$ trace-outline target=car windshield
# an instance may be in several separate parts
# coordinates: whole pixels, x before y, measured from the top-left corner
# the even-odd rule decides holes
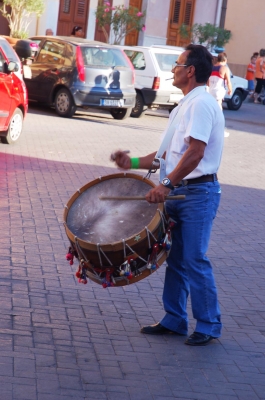
[[[3,40],[1,40],[1,46],[3,49],[10,62],[11,61],[19,62],[19,58],[13,49],[7,41]]]
[[[94,66],[107,67],[125,67],[129,68],[130,66],[129,62],[124,54],[120,50],[116,49],[90,47],[89,47],[80,46],[83,57],[84,63],[87,66],[96,67]]]
[[[172,69],[172,65],[175,64],[176,60],[178,59],[179,55],[175,54],[161,53],[155,53],[155,56],[158,63],[159,67],[162,71],[171,71]]]

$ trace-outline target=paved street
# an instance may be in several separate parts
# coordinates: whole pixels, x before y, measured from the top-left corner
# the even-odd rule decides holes
[[[205,347],[194,348],[183,344],[186,338],[170,335],[149,337],[139,333],[140,325],[157,322],[164,314],[161,300],[165,269],[164,265],[150,277],[130,286],[105,289],[95,283],[79,284],[74,276],[78,262],[71,267],[65,258],[68,247],[62,217],[64,205],[78,188],[97,177],[118,172],[109,160],[110,152],[119,148],[130,149],[133,158],[156,150],[167,119],[152,113],[140,119],[114,120],[108,115],[79,112],[70,120],[57,117],[53,110],[31,107],[25,122],[23,136],[15,146],[0,145],[0,213],[2,232],[1,238],[0,293],[0,400],[177,400],[250,400],[265,399],[265,146],[265,106],[245,103],[238,112],[225,111],[227,129],[231,134],[225,141],[224,154],[219,176],[222,187],[222,199],[214,227],[209,253],[215,272],[224,326],[222,337]],[[190,334],[195,326],[190,310]]]

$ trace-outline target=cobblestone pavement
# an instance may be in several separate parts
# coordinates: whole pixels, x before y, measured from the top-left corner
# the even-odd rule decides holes
[[[161,300],[165,265],[152,275],[136,284],[124,287],[104,289],[96,283],[78,284],[74,276],[76,263],[71,267],[65,258],[68,243],[62,222],[63,207],[76,190],[98,176],[118,172],[109,160],[110,152],[118,148],[130,149],[132,157],[156,150],[160,135],[166,124],[165,118],[148,115],[141,119],[113,120],[107,115],[79,113],[71,120],[57,117],[53,110],[32,107],[26,119],[23,137],[15,146],[0,145],[0,211],[2,234],[0,240],[1,252],[0,275],[0,400],[88,400],[92,399],[125,400],[169,400],[173,399],[230,400],[248,400],[265,399],[265,199],[264,126],[231,120],[227,114],[227,127],[231,137],[226,138],[222,165],[219,175],[223,192],[220,208],[215,222],[209,253],[214,266],[222,312],[224,328],[222,337],[201,348],[194,348],[183,345],[185,338],[172,335],[149,337],[139,333],[140,325],[157,322],[164,314]],[[190,334],[195,326],[190,313]]]

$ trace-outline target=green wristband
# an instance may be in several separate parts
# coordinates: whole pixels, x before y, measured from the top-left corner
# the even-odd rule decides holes
[[[131,158],[131,168],[134,169],[138,169],[140,164],[140,158]]]

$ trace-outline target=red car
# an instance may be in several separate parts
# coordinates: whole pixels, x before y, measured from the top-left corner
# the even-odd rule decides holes
[[[19,57],[8,42],[2,37],[0,37],[0,135],[3,143],[14,144],[19,138],[21,134],[23,125],[23,121],[28,109],[28,99],[26,86],[23,80],[22,67]]]

